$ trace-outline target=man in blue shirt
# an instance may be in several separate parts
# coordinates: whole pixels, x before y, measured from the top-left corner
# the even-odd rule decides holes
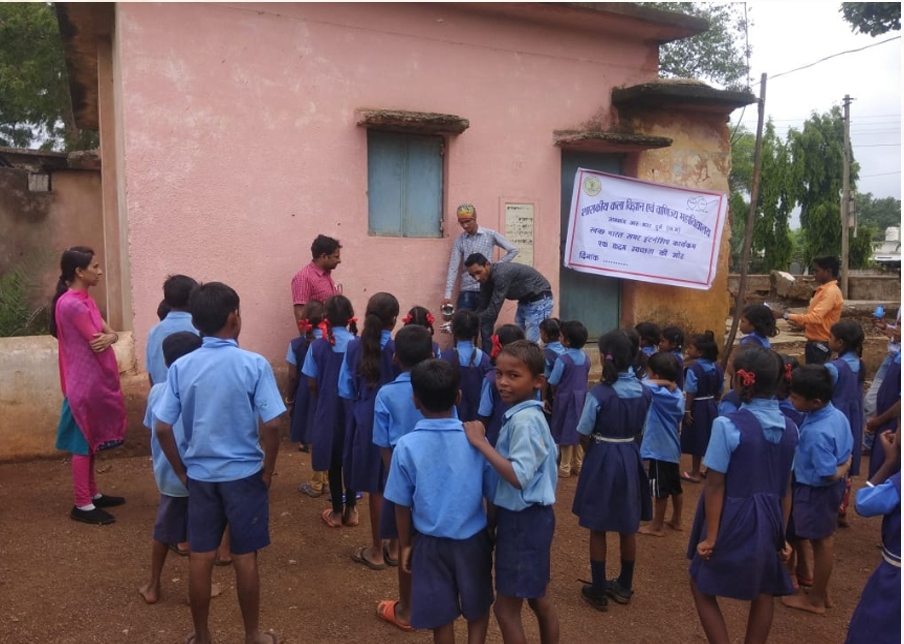
[[[400,565],[412,575],[411,626],[434,629],[434,641],[454,641],[454,620],[462,613],[468,622],[468,636],[481,634],[472,641],[483,641],[486,635],[493,598],[491,574],[492,546],[486,530],[487,520],[483,507],[483,499],[492,495],[495,481],[493,470],[479,452],[470,445],[461,422],[454,418],[454,407],[460,397],[458,369],[444,360],[430,359],[413,368],[411,378],[415,405],[424,417],[411,432],[400,438],[393,453],[385,497],[395,503],[401,550]]]
[[[198,334],[197,330],[192,323],[191,314],[189,310],[189,301],[191,294],[198,285],[194,278],[179,274],[168,276],[163,286],[164,302],[169,310],[165,317],[149,331],[146,349],[146,360],[145,367],[148,373],[151,386],[165,382],[167,370],[162,349],[163,340],[171,334],[182,331],[187,331]]]
[[[189,490],[189,537],[191,550],[189,584],[189,595],[195,632],[187,639],[202,644],[212,641],[208,621],[212,569],[215,563],[216,551],[228,522],[239,601],[244,620],[246,642],[262,642],[259,626],[259,582],[256,551],[269,545],[269,518],[268,493],[279,446],[278,418],[286,411],[271,368],[262,356],[240,349],[236,343],[241,330],[238,294],[225,284],[213,282],[200,286],[191,297],[192,320],[203,336],[202,347],[171,364],[162,400],[154,407],[157,439],[177,476]],[[181,417],[186,445],[184,456],[179,453],[172,426]],[[257,420],[264,422],[259,432]]]

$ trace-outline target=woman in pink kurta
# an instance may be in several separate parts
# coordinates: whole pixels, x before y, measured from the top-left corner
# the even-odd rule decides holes
[[[116,519],[103,509],[125,503],[125,498],[99,494],[94,477],[96,452],[120,445],[125,436],[126,418],[116,357],[111,347],[118,339],[118,335],[103,320],[95,303],[88,293],[89,287],[97,285],[103,272],[92,249],[84,247],[71,247],[64,252],[61,259],[61,274],[54,300],[51,333],[58,339],[60,377],[64,400],[55,447],[72,453],[72,469],[76,503],[70,513],[71,519],[96,524],[110,524]]]

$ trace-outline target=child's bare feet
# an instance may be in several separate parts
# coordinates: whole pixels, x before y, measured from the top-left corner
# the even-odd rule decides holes
[[[153,604],[158,601],[160,593],[160,586],[159,581],[156,585],[152,585],[149,581],[141,586],[138,590],[139,593],[147,604]]]
[[[816,603],[811,600],[811,596],[805,593],[800,593],[795,595],[782,597],[781,602],[787,607],[805,611],[821,615],[825,615],[826,611],[826,607],[824,603]]]
[[[683,528],[679,520],[677,523],[674,519],[663,524],[667,526],[673,530],[678,531],[683,531]]]
[[[246,644],[278,644],[279,640],[278,636],[274,633],[269,631],[261,633],[259,631],[256,635],[246,636],[245,640]]]
[[[656,529],[651,526],[653,525],[648,525],[639,527],[638,533],[643,535],[659,537],[664,537],[666,533],[661,529]]]

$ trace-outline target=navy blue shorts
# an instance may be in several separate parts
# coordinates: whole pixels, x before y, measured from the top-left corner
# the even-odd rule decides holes
[[[492,547],[489,536],[485,530],[480,530],[477,534],[463,540],[416,535],[412,553],[411,625],[420,629],[435,629],[455,621],[460,614],[470,621],[478,619],[487,613],[493,602],[492,577]]]
[[[495,560],[495,576],[496,592],[501,595],[525,599],[545,597],[550,577],[550,551],[555,525],[555,516],[552,506],[533,505],[518,512],[497,507],[497,518]]]
[[[845,480],[839,480],[825,486],[814,486],[798,483],[794,483],[792,490],[792,511],[789,531],[794,539],[823,539],[831,536],[836,532],[838,510],[845,491]]]
[[[187,541],[188,525],[188,497],[175,497],[161,494],[153,531],[153,540],[168,544],[178,544]]]
[[[191,550],[200,553],[214,551],[219,547],[227,523],[230,531],[231,553],[238,555],[249,554],[269,545],[269,509],[268,494],[261,471],[243,479],[216,483],[188,480],[189,500],[189,539]]]
[[[382,539],[399,539],[395,512],[396,504],[383,497],[379,520],[379,537]]]

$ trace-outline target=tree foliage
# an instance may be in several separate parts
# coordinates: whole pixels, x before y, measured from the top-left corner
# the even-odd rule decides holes
[[[97,147],[97,134],[92,132],[80,132],[75,125],[70,99],[61,39],[57,22],[51,5],[44,3],[0,3],[0,106],[0,145],[11,147],[41,147],[47,149],[83,149]]]
[[[792,194],[794,185],[788,180],[791,176],[791,161],[787,145],[776,134],[775,128],[770,118],[766,125],[762,143],[762,160],[757,202],[757,216],[754,227],[753,248],[762,254],[762,261],[764,270],[780,269],[784,270],[790,262],[792,253],[792,244],[790,236],[790,214],[796,204]]]
[[[693,78],[703,80],[727,89],[739,90],[749,87],[746,58],[749,54],[745,35],[746,29],[744,12],[738,3],[668,2],[643,2],[639,4],[653,8],[681,13],[707,19],[711,27],[705,32],[696,36],[660,45],[660,75],[669,78]]]
[[[836,106],[829,112],[822,114],[813,113],[800,130],[792,128],[787,135],[793,162],[791,166],[790,178],[793,183],[792,192],[801,209],[800,221],[806,238],[805,261],[809,263],[816,256],[828,254],[839,255],[841,234],[840,203],[843,180],[843,160],[844,156],[843,119],[840,108]],[[851,191],[855,186],[859,167],[852,157],[850,171]]]
[[[901,227],[902,220],[901,215],[901,201],[892,197],[888,197],[876,200],[871,193],[857,194],[855,196],[855,209],[858,226],[861,230],[860,235],[865,227],[871,228],[873,232],[873,241],[879,241],[884,240],[885,230],[889,227]]]
[[[840,9],[844,20],[851,25],[852,31],[867,34],[874,37],[895,30],[900,30],[901,8],[901,3],[895,2],[884,3],[874,2],[843,2]]]

